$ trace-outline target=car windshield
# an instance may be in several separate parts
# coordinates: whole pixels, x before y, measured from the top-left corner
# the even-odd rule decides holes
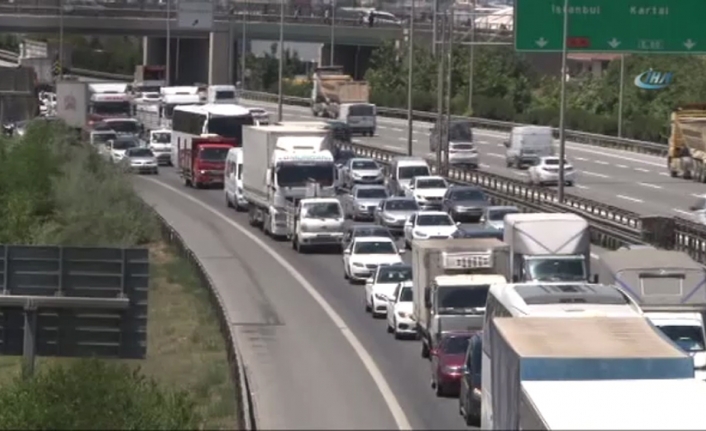
[[[364,241],[360,242],[356,242],[354,250],[354,254],[393,254],[397,252],[392,242],[390,241]]]
[[[137,134],[139,131],[139,126],[137,121],[129,120],[111,120],[106,123],[110,129],[116,132],[121,133],[126,133]]]
[[[449,216],[445,214],[436,214],[432,215],[421,215],[417,217],[417,226],[448,226],[453,225],[453,222]]]
[[[362,199],[382,199],[387,198],[387,193],[386,189],[382,188],[361,188],[363,189],[358,189],[356,193],[356,197]]]
[[[548,159],[544,159],[544,164],[547,165],[558,166],[559,164],[559,158],[546,158]],[[568,161],[564,160],[564,164],[567,165],[568,163]]]
[[[253,125],[254,121],[252,115],[246,115],[242,116],[210,117],[207,128],[209,134],[215,134],[223,137],[235,139],[238,144],[242,144],[242,129],[243,125]]]
[[[439,289],[437,294],[438,298],[437,305],[439,315],[467,314],[474,313],[482,313],[485,308],[490,285],[480,285],[471,287],[467,286],[447,286]]]
[[[91,113],[98,115],[129,115],[131,111],[131,105],[129,101],[107,101],[105,102],[91,102],[90,107]]]
[[[277,184],[282,187],[304,187],[310,182],[316,182],[322,187],[329,187],[333,184],[334,178],[334,164],[327,162],[314,162],[310,163],[298,162],[296,163],[282,163],[276,168],[277,180]]]
[[[412,302],[413,300],[413,293],[412,288],[408,287],[404,287],[400,295],[399,302]]]
[[[162,144],[166,144],[171,142],[171,133],[167,132],[156,132],[158,133],[153,133],[151,136],[151,141],[154,143]]]
[[[541,281],[578,281],[585,280],[587,277],[583,260],[577,259],[538,259],[527,261],[527,269],[532,280]]]
[[[111,140],[115,140],[117,137],[115,133],[96,133],[92,134],[92,140],[93,144],[101,144],[106,143]]]
[[[459,189],[451,191],[451,199],[459,201],[485,201],[486,199],[484,194],[481,190],[470,188],[465,189]]]
[[[468,142],[472,141],[472,131],[470,123],[462,122],[455,123],[451,123],[449,126],[449,141],[464,141]]]
[[[225,160],[228,152],[229,148],[201,148],[199,155],[200,155],[200,159],[205,161],[220,162]]]
[[[382,267],[379,269],[378,276],[376,282],[379,283],[399,283],[412,280],[412,268],[408,266],[390,266],[386,267]]]
[[[352,166],[352,169],[363,170],[376,170],[378,169],[378,165],[373,161],[369,160],[363,160],[361,161],[353,161],[351,162]]]
[[[134,148],[129,150],[128,149],[128,153],[129,157],[154,157],[154,155],[151,150],[150,150],[146,148]]]
[[[687,353],[706,351],[703,337],[700,326],[671,326],[673,325],[661,326],[657,325],[657,327],[679,347]]]
[[[354,229],[353,236],[356,237],[369,237],[373,236],[378,237],[390,237],[391,235],[388,229],[381,227],[370,227],[364,226],[366,227],[358,227]]]
[[[499,209],[495,210],[489,210],[488,213],[488,220],[493,221],[500,221],[504,220],[505,215],[510,214],[514,214],[519,213],[519,209]]]
[[[398,179],[411,179],[417,176],[426,176],[430,174],[428,166],[424,165],[419,165],[415,166],[403,166],[398,169]]]
[[[465,354],[468,348],[470,336],[455,336],[449,337],[442,343],[442,351],[447,354]]]
[[[112,148],[116,150],[126,150],[130,148],[138,147],[139,145],[137,141],[132,139],[118,139],[113,141]]]
[[[318,203],[311,203],[303,205],[303,216],[306,218],[342,218],[341,209],[340,205],[336,202],[320,202]]]
[[[417,210],[419,209],[418,205],[416,201],[412,199],[396,199],[394,200],[386,201],[384,209],[388,211],[404,211]]]
[[[416,189],[442,188],[446,188],[447,186],[446,182],[442,179],[426,179],[422,180],[417,180],[416,185]]]

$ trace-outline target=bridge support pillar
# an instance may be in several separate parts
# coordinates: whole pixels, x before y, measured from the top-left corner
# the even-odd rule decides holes
[[[208,85],[231,84],[233,71],[230,68],[230,59],[234,54],[234,47],[231,35],[227,32],[213,32],[209,34],[208,65]]]
[[[354,79],[363,79],[368,68],[373,49],[373,47],[367,46],[335,45],[334,54],[334,65],[343,66],[345,73],[354,77]],[[322,44],[320,48],[319,65],[330,65],[331,44]]]

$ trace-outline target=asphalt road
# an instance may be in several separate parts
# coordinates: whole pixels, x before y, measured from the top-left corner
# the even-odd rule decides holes
[[[689,217],[688,207],[695,201],[695,196],[706,193],[705,185],[681,179],[669,177],[666,168],[666,160],[658,157],[567,142],[567,158],[575,167],[579,174],[576,186],[566,189],[567,193],[606,203],[646,215],[656,214]],[[526,172],[505,167],[505,149],[502,143],[508,137],[505,133],[475,129],[474,133],[481,157],[481,170],[526,180]],[[355,139],[394,151],[406,151],[407,145],[406,121],[402,120],[378,117],[378,136]],[[429,123],[415,123],[413,146],[413,155],[429,156]],[[285,119],[296,120],[313,119],[310,110],[304,107],[284,106]],[[245,105],[266,107],[271,113],[276,114],[276,104],[243,100]]]
[[[252,381],[262,428],[367,428],[390,429],[398,427],[385,403],[377,380],[372,378],[369,369],[344,339],[347,330],[356,338],[375,363],[412,429],[466,429],[458,413],[457,399],[437,399],[430,387],[430,363],[420,357],[421,343],[413,341],[396,341],[385,331],[385,321],[373,319],[364,310],[363,286],[350,284],[343,279],[341,254],[316,254],[300,255],[293,251],[289,243],[268,239],[260,231],[249,226],[246,215],[226,208],[222,190],[197,190],[184,187],[172,168],[162,168],[159,177],[143,177],[135,180],[135,186],[142,196],[159,211],[177,220],[177,228],[200,258],[205,260],[206,271],[226,289],[224,301],[236,314],[237,339]],[[309,285],[340,317],[339,327],[323,315],[322,306],[314,301],[304,284]],[[258,238],[284,260],[280,263],[267,254],[262,245],[247,236]],[[296,268],[302,279],[287,274],[286,265]]]

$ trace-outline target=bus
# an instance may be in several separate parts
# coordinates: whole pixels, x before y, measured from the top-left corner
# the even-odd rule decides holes
[[[482,346],[483,351],[481,365],[482,372],[481,381],[481,429],[493,429],[491,356],[490,351],[491,344],[489,326],[492,319],[498,317],[597,317],[642,317],[643,313],[640,307],[631,297],[615,286],[608,285],[568,282],[494,284],[489,290],[486,302]]]
[[[178,154],[179,148],[186,147],[191,148],[190,139],[202,137],[215,136],[233,139],[238,147],[242,146],[242,126],[254,124],[253,118],[249,110],[243,106],[231,104],[206,104],[202,105],[188,105],[176,106],[172,113],[172,135],[171,139],[172,149],[172,162],[176,167],[179,159]]]

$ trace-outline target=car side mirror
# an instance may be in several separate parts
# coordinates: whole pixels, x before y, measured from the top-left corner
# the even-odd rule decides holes
[[[406,250],[405,249],[402,249],[398,250],[398,252],[401,256],[402,255],[406,253]]]
[[[411,190],[413,190],[415,188],[414,184],[410,184],[408,188]]]
[[[373,278],[369,278],[367,279],[366,280],[366,284],[371,285],[375,282],[374,281]]]
[[[457,226],[461,226],[462,223],[460,222],[455,222],[456,227]]]
[[[436,349],[432,349],[429,351],[429,355],[433,357],[438,356],[438,350]]]
[[[350,249],[346,249],[343,251],[344,255],[349,255],[351,254],[351,250]]]

